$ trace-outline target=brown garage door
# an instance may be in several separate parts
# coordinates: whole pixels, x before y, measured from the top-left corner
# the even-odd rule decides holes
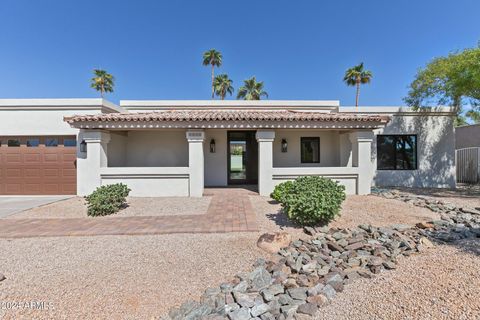
[[[12,137],[5,136],[0,138],[0,195],[49,195],[76,194],[76,140],[75,136]]]

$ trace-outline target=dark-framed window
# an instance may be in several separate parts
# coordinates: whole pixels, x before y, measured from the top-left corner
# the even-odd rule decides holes
[[[320,138],[318,137],[301,137],[301,163],[319,163],[320,161]]]
[[[417,170],[417,135],[377,135],[377,170]]]
[[[76,147],[76,139],[74,138],[64,138],[64,144],[63,142],[64,147]]]
[[[27,139],[26,143],[27,147],[38,147],[40,143],[40,140],[37,138],[29,138],[31,139]]]
[[[21,144],[19,139],[8,139],[7,144],[8,147],[20,147]]]
[[[48,147],[57,147],[58,145],[58,138],[46,138],[45,141],[45,146]]]

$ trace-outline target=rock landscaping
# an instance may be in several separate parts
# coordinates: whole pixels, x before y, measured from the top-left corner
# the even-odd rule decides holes
[[[275,253],[269,261],[258,259],[252,272],[238,274],[229,282],[221,284],[219,287],[207,289],[199,301],[187,301],[177,308],[171,310],[165,319],[221,319],[240,320],[259,319],[263,320],[278,319],[307,319],[314,315],[334,298],[337,293],[343,291],[345,286],[360,278],[371,278],[382,271],[395,269],[397,262],[401,259],[434,246],[433,242],[449,242],[465,238],[480,237],[480,210],[473,208],[459,208],[440,201],[398,193],[387,190],[375,190],[377,195],[401,200],[415,205],[429,208],[440,213],[442,220],[422,222],[414,226],[399,224],[388,227],[376,227],[369,225],[361,225],[351,228],[305,227],[304,232],[311,236],[305,240],[297,240]]]

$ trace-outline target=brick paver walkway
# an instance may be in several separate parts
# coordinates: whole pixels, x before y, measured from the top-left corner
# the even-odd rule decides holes
[[[255,193],[244,189],[226,188],[205,189],[205,194],[212,197],[207,213],[203,215],[150,216],[125,217],[54,219],[0,219],[0,238],[42,237],[55,236],[83,236],[106,235],[138,235],[184,233],[216,233],[250,231],[257,231],[256,216],[248,196]]]

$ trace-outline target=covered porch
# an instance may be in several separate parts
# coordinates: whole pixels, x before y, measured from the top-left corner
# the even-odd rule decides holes
[[[262,111],[260,115],[255,111],[236,113],[232,110],[211,116],[212,112],[176,112],[132,113],[74,117],[66,119],[71,125],[80,129],[77,154],[78,190],[79,195],[87,195],[100,185],[122,182],[130,186],[132,196],[202,196],[205,187],[219,187],[242,184],[258,184],[259,195],[268,196],[277,184],[301,176],[316,175],[331,178],[345,185],[347,194],[370,194],[373,172],[371,156],[371,148],[374,129],[383,126],[387,119],[379,116],[365,115],[336,115],[314,112]]]

